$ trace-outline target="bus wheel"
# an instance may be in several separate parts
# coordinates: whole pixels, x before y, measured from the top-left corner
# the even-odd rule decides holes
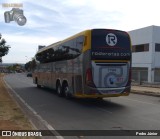
[[[41,85],[38,84],[38,79],[36,77],[36,80],[37,88],[41,88]]]
[[[103,99],[104,98],[100,97],[95,98],[99,101],[103,101]]]
[[[42,88],[40,87],[42,86],[37,84],[37,88]]]
[[[60,83],[57,83],[56,90],[56,91],[58,95],[59,96],[63,96],[62,91],[62,89]]]
[[[62,87],[62,91],[65,96],[67,99],[71,98],[71,93],[70,95],[68,84],[66,83],[64,83]]]

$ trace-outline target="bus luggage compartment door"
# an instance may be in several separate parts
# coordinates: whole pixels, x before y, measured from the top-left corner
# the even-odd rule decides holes
[[[97,88],[101,88],[102,91],[102,87],[103,88],[107,90],[107,88],[119,88],[124,87],[126,86],[128,82],[129,70],[129,63],[95,63],[93,60],[92,63],[92,71],[93,81],[96,87]]]

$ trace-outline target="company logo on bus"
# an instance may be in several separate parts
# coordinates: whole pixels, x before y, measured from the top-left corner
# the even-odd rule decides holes
[[[117,43],[117,38],[115,34],[111,33],[109,33],[108,35],[107,33],[106,39],[106,43],[110,46],[115,46]]]

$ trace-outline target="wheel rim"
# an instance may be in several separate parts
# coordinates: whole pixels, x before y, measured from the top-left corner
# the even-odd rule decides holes
[[[61,94],[61,90],[60,85],[58,85],[57,92],[59,94]]]
[[[65,96],[66,96],[70,95],[68,94],[69,90],[68,86],[65,86],[64,90]]]

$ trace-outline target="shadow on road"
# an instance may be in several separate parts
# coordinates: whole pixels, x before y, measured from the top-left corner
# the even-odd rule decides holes
[[[67,99],[63,97],[60,97],[57,95],[55,90],[47,88],[26,87],[27,88],[21,88],[21,92],[23,93],[27,93],[28,95],[27,94],[28,99],[34,99],[35,97],[36,101],[38,101],[38,97],[41,97],[41,100],[39,100],[39,105],[44,105],[41,103],[47,103],[46,105],[52,102],[53,105],[58,105],[59,108],[63,107],[65,104],[65,107],[70,107],[70,105],[79,106],[76,108],[80,107],[91,108],[102,108],[108,110],[106,109],[111,109],[115,111],[118,111],[123,109],[127,106],[122,105],[118,103],[116,103],[116,99],[119,99],[117,98],[105,98],[101,100],[99,99],[92,99],[86,98],[88,99],[77,98]],[[114,102],[111,100],[114,99]],[[47,100],[48,100],[48,102],[44,101]]]

